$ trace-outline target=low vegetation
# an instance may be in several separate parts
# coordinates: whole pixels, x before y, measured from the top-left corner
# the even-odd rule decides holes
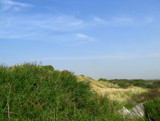
[[[104,97],[108,97],[111,100],[116,101],[120,103],[126,104],[128,101],[129,100],[135,95],[139,95],[143,93],[148,91],[148,89],[147,88],[143,88],[135,86],[131,86],[127,88],[123,88],[116,83],[112,83],[109,81],[99,81],[101,80],[97,81],[83,76],[77,76],[79,81],[89,82],[91,86],[91,89],[96,92],[100,95]]]
[[[26,63],[22,65],[17,65],[9,67],[2,65],[0,67],[0,120],[41,120],[67,120],[98,121],[129,121],[134,119],[124,118],[117,113],[120,108],[121,110],[123,106],[131,108],[137,104],[144,103],[145,110],[146,114],[143,119],[136,119],[139,120],[147,120],[160,121],[159,113],[160,115],[160,91],[159,89],[160,85],[160,81],[156,81],[134,80],[109,80],[103,79],[95,80],[89,77],[82,75],[77,76],[67,70],[63,71],[55,70],[51,65],[45,66]]]
[[[126,101],[125,99],[124,101],[126,93],[123,93],[124,94],[123,96],[121,95],[121,97],[125,103],[123,103],[125,106],[126,107],[129,109],[138,104],[143,103],[144,103],[145,115],[145,119],[142,120],[153,121],[159,121],[160,119],[160,80],[149,80],[151,81],[139,79],[131,80],[123,79],[109,80],[101,78],[101,79],[97,80],[100,82],[110,83],[118,85],[121,89],[117,89],[117,93],[114,95],[118,97],[114,99],[117,100],[121,100],[117,98],[120,97],[117,95],[120,95],[118,92],[122,93],[124,91],[121,90],[127,90],[126,91],[129,95],[127,99],[126,97]],[[113,92],[112,95],[114,94]],[[112,99],[111,97],[110,99]]]
[[[155,88],[153,89],[158,88],[160,88],[160,80],[149,80],[135,79],[127,80],[129,79],[121,79],[109,80],[101,78],[97,81],[101,81],[108,82],[115,84],[119,84],[117,85],[120,86],[122,88],[127,88],[131,86],[135,86],[143,88],[147,88],[151,89]]]
[[[153,89],[151,90],[150,90],[146,92],[142,93],[138,95],[138,94],[132,96],[131,100],[135,102],[137,104],[143,102],[147,102],[145,101],[156,99],[160,99],[160,90],[158,89]]]
[[[97,94],[90,91],[90,84],[83,82],[77,82],[76,76],[71,73],[67,71],[57,71],[53,68],[49,66],[44,66],[33,64],[24,64],[22,65],[18,65],[10,67],[4,66],[0,66],[0,120],[60,120],[85,120],[83,121],[92,120],[128,120],[124,119],[116,113],[119,107],[118,103],[113,102],[106,98],[97,95]]]
[[[151,100],[145,103],[144,106],[145,110],[145,114],[148,120],[148,121],[152,121],[150,120],[155,121],[160,121],[160,100],[158,99],[153,99],[155,100]]]

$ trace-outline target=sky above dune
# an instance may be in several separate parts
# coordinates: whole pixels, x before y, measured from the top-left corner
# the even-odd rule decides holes
[[[0,0],[0,60],[1,64],[11,65],[24,63],[25,62],[35,62],[40,63],[41,61],[43,65],[52,65],[59,70],[68,70],[77,74],[82,74],[97,79],[102,77],[109,79],[120,79],[124,78],[131,79],[135,78],[148,79],[160,79],[160,0],[22,0]]]

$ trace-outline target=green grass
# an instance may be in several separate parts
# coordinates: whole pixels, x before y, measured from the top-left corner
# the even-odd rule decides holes
[[[150,101],[149,101],[144,104],[145,111],[147,112],[145,112],[147,119],[148,117],[148,121],[160,121],[160,99],[155,99]]]
[[[107,81],[114,84],[118,84],[121,88],[128,88],[130,86],[135,86],[145,88],[153,89],[160,88],[160,80],[156,80],[150,81],[139,79],[130,79],[132,80],[125,79],[121,79],[109,80],[101,78],[97,81],[102,81],[106,82]]]
[[[9,67],[1,65],[0,68],[0,120],[37,120],[41,121],[46,120],[64,120],[69,121],[67,120],[92,121],[92,120],[101,121],[105,120],[112,121],[130,120],[128,119],[124,119],[116,113],[119,108],[119,104],[111,101],[106,98],[101,97],[94,93],[90,92],[90,84],[82,82],[77,82],[75,75],[67,71],[56,71],[53,67],[49,66],[44,66],[33,64],[24,64],[22,65]]]

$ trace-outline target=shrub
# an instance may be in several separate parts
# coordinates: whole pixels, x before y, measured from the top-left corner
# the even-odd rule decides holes
[[[42,66],[43,68],[50,71],[54,71],[54,67],[50,65],[45,65],[47,66]]]
[[[0,66],[0,120],[87,120],[125,120],[120,116],[114,113],[118,109],[118,105],[116,105],[112,102],[107,99],[108,98],[103,98],[94,93],[90,92],[90,84],[82,82],[77,82],[76,76],[68,71],[62,71],[62,72],[54,70],[50,66],[44,68],[35,64],[26,64],[28,63],[18,66],[18,65],[11,69],[4,66]]]
[[[149,120],[156,121],[160,121],[160,100],[159,99],[156,99],[149,101],[144,104],[145,114],[148,119]]]
[[[154,86],[151,88],[160,88],[160,80],[156,80],[158,81],[154,81],[152,85]]]
[[[134,95],[131,100],[132,100],[137,103],[140,103],[154,99],[155,99],[159,98],[160,100],[160,91],[157,89],[153,89],[147,92],[145,92],[139,95]]]
[[[101,78],[97,81],[104,81],[105,82],[109,80],[102,78]]]
[[[101,78],[100,77],[99,81],[108,81],[114,84],[118,84],[121,88],[128,88],[130,86],[135,86],[144,88],[155,89],[160,87],[160,81],[158,80],[154,81],[156,80],[152,81],[150,81],[139,79],[130,79],[132,80],[124,79],[120,79],[108,80]]]

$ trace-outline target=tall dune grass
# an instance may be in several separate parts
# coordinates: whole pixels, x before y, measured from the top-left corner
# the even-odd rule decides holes
[[[77,75],[77,77],[79,81],[89,82],[91,86],[91,90],[96,92],[100,95],[104,97],[106,97],[110,99],[110,100],[117,101],[121,103],[127,103],[132,97],[132,96],[141,94],[148,91],[148,89],[134,86],[130,86],[127,88],[122,88],[117,84],[112,83],[108,81],[97,81],[90,78],[79,75],[78,77]]]

